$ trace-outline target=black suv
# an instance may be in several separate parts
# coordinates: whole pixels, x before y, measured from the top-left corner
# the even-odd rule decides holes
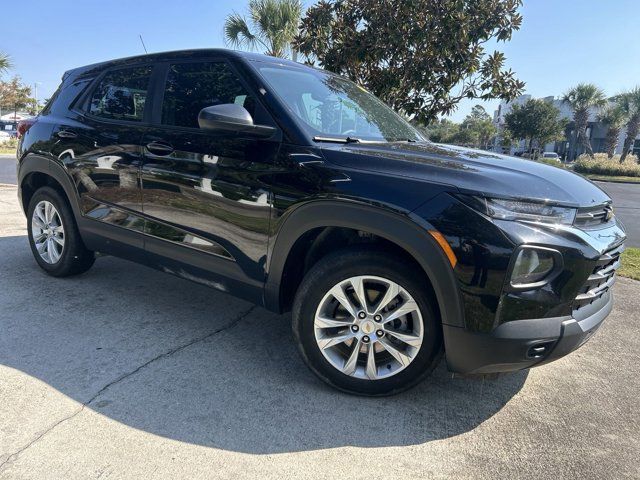
[[[592,183],[566,170],[497,154],[429,143],[417,130],[363,88],[336,75],[285,60],[252,54],[212,49],[155,54],[100,63],[67,72],[54,96],[38,118],[20,124],[19,193],[27,217],[30,246],[40,267],[53,276],[80,274],[92,266],[97,252],[117,255],[241,297],[276,312],[292,311],[293,332],[305,362],[324,381],[344,391],[369,395],[389,394],[408,388],[430,374],[444,352],[449,370],[462,373],[485,373],[517,370],[552,361],[576,349],[592,335],[612,309],[612,286],[626,234],[613,213],[610,198]]]

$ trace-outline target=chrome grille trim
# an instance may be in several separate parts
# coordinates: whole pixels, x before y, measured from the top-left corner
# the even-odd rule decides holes
[[[574,311],[592,303],[609,291],[615,282],[616,278],[616,270],[620,267],[621,263],[620,257],[624,249],[624,245],[620,245],[602,254],[596,262],[596,265],[578,294],[574,301]]]

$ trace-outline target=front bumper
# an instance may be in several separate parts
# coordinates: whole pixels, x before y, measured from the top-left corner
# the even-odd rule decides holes
[[[613,302],[613,294],[610,290],[598,300],[581,311],[579,318],[564,317],[518,320],[504,323],[488,334],[470,332],[465,328],[443,325],[447,363],[450,371],[467,374],[477,374],[516,371],[551,362],[560,358],[579,348],[592,336],[612,310]]]

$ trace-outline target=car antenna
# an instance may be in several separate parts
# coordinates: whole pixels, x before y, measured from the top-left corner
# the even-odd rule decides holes
[[[142,44],[143,48],[145,52],[146,55],[148,52],[145,44],[143,40],[143,38],[141,34],[139,34],[139,37]]]

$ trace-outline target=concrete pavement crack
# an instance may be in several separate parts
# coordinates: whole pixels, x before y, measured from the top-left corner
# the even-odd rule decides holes
[[[218,334],[231,329],[257,308],[253,306],[236,317],[226,325],[211,332],[205,335],[194,339],[186,343],[162,353],[156,356],[129,372],[108,383],[104,386],[88,400],[81,405],[75,412],[61,419],[43,431],[27,444],[16,451],[8,455],[6,459],[0,463],[0,474],[5,466],[14,461],[24,452],[60,425],[65,422],[72,419],[80,413],[108,389],[113,386],[134,375],[153,363],[159,360],[173,355],[193,345],[204,341]]]

